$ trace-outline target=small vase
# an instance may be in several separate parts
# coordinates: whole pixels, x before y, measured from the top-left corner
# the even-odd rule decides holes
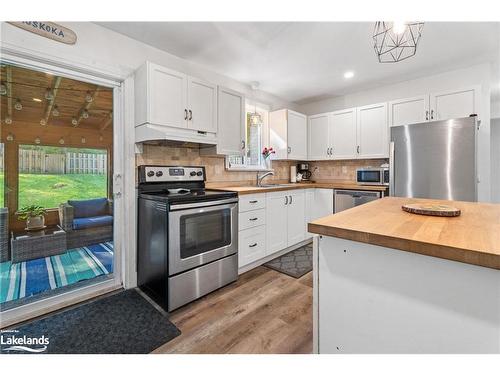
[[[28,230],[32,230],[44,228],[45,224],[43,215],[38,215],[40,216],[28,217],[26,220],[26,229]]]
[[[267,158],[265,158],[264,161],[265,168],[269,170],[270,168],[271,170],[271,161],[269,157]]]

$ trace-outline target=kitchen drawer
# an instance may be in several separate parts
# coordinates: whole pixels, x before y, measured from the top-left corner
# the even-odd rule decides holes
[[[258,227],[250,228],[245,230],[239,231],[239,244],[238,257],[239,261],[238,264],[239,268],[263,258],[266,256],[266,226],[259,226]]]
[[[244,212],[252,210],[260,209],[265,208],[266,200],[266,195],[267,194],[264,193],[260,194],[243,195],[239,197],[239,212]]]
[[[266,214],[265,209],[260,209],[239,213],[239,231],[262,225],[265,225],[266,219]]]

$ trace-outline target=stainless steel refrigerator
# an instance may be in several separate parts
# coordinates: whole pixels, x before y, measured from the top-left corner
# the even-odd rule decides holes
[[[476,170],[477,144],[477,122],[476,117],[469,117],[440,121],[428,122],[391,127],[390,160],[390,195],[394,196],[469,201],[477,201],[477,174]]]

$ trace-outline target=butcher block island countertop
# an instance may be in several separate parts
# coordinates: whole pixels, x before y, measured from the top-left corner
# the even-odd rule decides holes
[[[249,186],[241,185],[243,186],[236,186],[229,184],[225,185],[210,183],[206,184],[207,188],[215,190],[220,190],[237,192],[240,195],[260,193],[282,191],[300,189],[320,188],[331,189],[363,190],[372,191],[385,191],[388,187],[383,185],[379,186],[360,185],[355,182],[350,182],[342,181],[338,182],[334,181],[330,182],[310,182],[292,183],[273,181],[272,183],[284,184],[284,186],[265,187]]]
[[[332,215],[316,220],[308,224],[308,230],[313,233],[386,247],[495,269],[500,269],[500,204],[492,204],[392,197],[387,197]],[[405,212],[400,208],[404,203],[436,203],[454,206],[461,210],[461,215],[457,217],[442,217],[418,215]]]

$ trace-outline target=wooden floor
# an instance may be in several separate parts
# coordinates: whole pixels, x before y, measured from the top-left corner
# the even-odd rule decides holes
[[[156,353],[312,353],[312,271],[298,279],[261,266],[240,276],[238,281],[215,292],[172,313],[169,318],[182,331],[181,335],[154,351]]]

